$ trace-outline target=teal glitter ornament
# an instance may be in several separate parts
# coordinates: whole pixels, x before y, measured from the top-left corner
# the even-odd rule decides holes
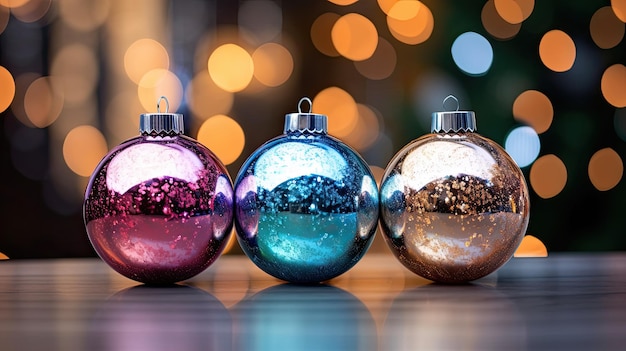
[[[270,275],[289,282],[309,284],[327,281],[346,272],[360,260],[372,243],[376,228],[379,210],[378,188],[369,167],[357,153],[339,140],[327,134],[327,116],[310,112],[303,113],[301,107],[306,101],[311,107],[311,99],[304,98],[299,101],[298,112],[285,115],[284,133],[261,146],[244,163],[235,181],[235,222],[238,240],[244,252],[257,266]]]

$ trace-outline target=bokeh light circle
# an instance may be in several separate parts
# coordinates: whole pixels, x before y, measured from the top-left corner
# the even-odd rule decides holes
[[[378,33],[373,23],[366,17],[357,13],[349,13],[337,19],[333,26],[331,32],[332,41],[337,51],[343,56],[354,61],[361,61],[370,58],[374,53],[378,44]]]
[[[516,98],[513,104],[513,115],[516,120],[528,125],[535,129],[536,133],[541,134],[548,130],[553,120],[554,113],[552,103],[546,95],[536,90],[526,90]]]
[[[156,110],[157,101],[163,96],[167,97],[169,104],[169,111],[173,112],[177,111],[181,104],[183,96],[183,88],[180,79],[171,71],[163,69],[154,69],[145,74],[141,79],[138,85],[138,96],[141,104],[145,110],[151,112]]]
[[[434,28],[434,18],[432,13],[428,6],[417,0],[413,1],[401,0],[393,3],[387,13],[387,24],[391,34],[399,41],[411,45],[416,45],[424,42],[429,39]]]
[[[294,63],[291,53],[283,45],[276,43],[267,43],[260,46],[253,52],[252,57],[254,65],[254,77],[265,86],[272,87],[276,87],[281,85],[289,79],[293,71]]]
[[[505,40],[511,39],[518,34],[521,28],[521,23],[512,24],[503,19],[498,13],[496,9],[494,0],[488,0],[483,7],[481,14],[481,21],[485,29],[489,34],[498,39]]]
[[[200,127],[197,135],[197,140],[208,148],[221,160],[224,165],[228,165],[237,160],[243,151],[245,144],[245,135],[243,130],[239,123],[230,117],[222,114],[208,118]]]
[[[590,33],[594,42],[599,48],[608,49],[615,47],[621,42],[624,36],[626,27],[624,23],[618,18],[616,16],[613,10],[610,6],[606,6],[597,10],[593,15],[590,22]]]
[[[538,196],[544,199],[551,198],[558,195],[564,188],[567,182],[567,168],[560,158],[552,154],[548,154],[537,159],[533,164],[530,170],[530,182],[533,189]]]
[[[341,138],[350,133],[356,125],[358,120],[358,112],[357,105],[353,97],[346,91],[338,87],[333,86],[320,91],[313,100],[312,112],[326,115],[328,119],[328,132],[332,135]]]
[[[397,56],[394,46],[382,37],[379,37],[378,41],[378,45],[373,55],[369,59],[362,61],[354,62],[357,71],[368,79],[377,80],[388,78],[394,72],[397,62]]]
[[[573,65],[576,58],[576,47],[574,42],[568,34],[560,30],[552,30],[544,34],[539,45],[539,52],[540,58],[544,65],[551,70],[557,72],[565,72],[572,68]]]
[[[626,0],[611,0],[611,6],[615,14],[621,21],[626,23]]]
[[[596,152],[591,158],[588,165],[588,175],[594,187],[600,191],[607,191],[615,187],[622,179],[624,168],[623,161],[617,152],[611,148],[605,148]]]
[[[35,126],[41,128],[47,127],[56,121],[63,109],[64,99],[62,92],[57,88],[61,85],[56,81],[60,78],[47,76],[38,78],[29,85],[24,96],[24,111],[29,121]]]
[[[8,70],[2,66],[0,66],[0,86],[3,89],[0,89],[0,113],[5,111],[10,105],[14,99],[15,95],[16,88],[14,78]]]
[[[217,86],[229,92],[238,92],[244,90],[252,80],[254,72],[254,64],[251,55],[243,48],[235,44],[229,43],[220,46],[213,51],[208,60],[208,70],[211,77]]]
[[[474,76],[484,75],[489,69],[493,61],[493,49],[488,40],[478,33],[472,32],[465,32],[457,37],[454,41],[452,45],[451,51],[453,59],[458,68],[467,74]]]
[[[127,75],[134,83],[138,84],[142,77],[151,70],[160,69],[168,70],[170,63],[169,55],[165,47],[155,40],[147,38],[137,40],[130,45],[124,55],[124,68]]]
[[[497,12],[500,16],[503,19],[509,23],[514,24],[518,24],[522,22],[528,18],[532,12],[534,8],[534,0],[494,0],[494,4]]]
[[[108,150],[107,143],[101,132],[95,127],[87,125],[82,125],[72,129],[66,136],[63,143],[63,157],[68,167],[75,173],[84,177],[89,177],[99,162],[106,154]]]
[[[601,90],[604,97],[608,103],[616,107],[626,107],[626,66],[619,64],[614,64],[606,69],[603,74],[601,80]]]
[[[316,49],[327,56],[334,57],[340,56],[339,52],[336,49],[332,41],[331,32],[334,25],[341,16],[335,13],[328,12],[323,14],[316,18],[311,27],[310,33],[311,39]]]
[[[191,111],[193,116],[201,120],[205,120],[215,115],[222,114],[228,114],[233,106],[234,100],[234,94],[226,91],[218,87],[211,78],[207,70],[202,70],[196,74],[187,86],[185,96],[187,104]]]
[[[541,145],[539,137],[535,130],[533,128],[526,126],[522,126],[514,129],[509,133],[505,141],[505,148],[507,152],[521,168],[532,164],[536,159],[539,154]]]

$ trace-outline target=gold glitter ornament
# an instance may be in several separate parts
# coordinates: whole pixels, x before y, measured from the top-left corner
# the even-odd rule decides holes
[[[394,156],[388,165],[382,180],[380,193],[381,213],[380,223],[386,242],[399,261],[410,270],[422,277],[442,283],[462,283],[478,279],[495,271],[511,258],[526,232],[529,219],[529,195],[523,173],[506,151],[496,143],[475,133],[476,126],[474,111],[458,111],[458,100],[451,95],[444,100],[444,104],[450,99],[457,101],[457,111],[433,112],[432,132],[409,143]]]

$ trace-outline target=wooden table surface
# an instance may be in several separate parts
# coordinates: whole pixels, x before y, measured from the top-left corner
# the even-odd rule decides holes
[[[261,272],[244,256],[223,256],[206,271],[190,280],[171,287],[148,287],[122,277],[98,259],[38,260],[9,260],[0,262],[0,350],[134,350],[520,350],[626,350],[626,253],[599,254],[552,254],[547,258],[514,258],[496,273],[468,285],[452,286],[432,284],[407,271],[389,254],[368,254],[353,269],[326,285],[302,286],[284,284]]]

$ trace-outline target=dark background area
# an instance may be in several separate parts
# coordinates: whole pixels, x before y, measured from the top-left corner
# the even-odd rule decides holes
[[[431,38],[422,44],[408,45],[395,41],[386,26],[385,16],[376,2],[362,0],[348,6],[339,6],[328,1],[276,1],[283,11],[282,27],[294,43],[294,70],[287,87],[255,93],[236,93],[230,114],[239,122],[246,134],[245,148],[240,157],[227,167],[233,179],[245,158],[264,142],[281,133],[284,113],[294,112],[299,97],[312,96],[328,86],[340,86],[360,102],[371,105],[379,112],[385,139],[360,152],[370,164],[384,168],[392,155],[408,142],[428,132],[428,126],[421,122],[423,112],[416,107],[416,81],[435,72],[451,77],[460,91],[462,107],[476,111],[480,133],[502,145],[508,133],[521,124],[512,117],[511,107],[515,96],[528,88],[539,90],[549,97],[554,109],[554,118],[550,130],[540,135],[541,145],[540,155],[556,154],[567,167],[567,183],[558,195],[548,199],[540,198],[531,188],[531,217],[528,232],[543,241],[549,251],[603,251],[626,250],[626,221],[623,214],[626,209],[626,183],[623,179],[609,191],[597,191],[588,177],[589,158],[599,149],[610,147],[624,160],[626,153],[625,110],[608,104],[600,88],[600,79],[605,69],[612,64],[626,64],[626,42],[609,49],[598,48],[590,35],[590,19],[599,8],[610,5],[610,1],[536,1],[534,9],[516,36],[507,40],[495,39],[488,34],[481,22],[482,1],[423,1],[433,13],[435,24]],[[70,194],[53,179],[50,169],[59,150],[49,129],[24,126],[9,109],[0,114],[0,251],[11,258],[81,257],[95,255],[87,238],[82,218],[80,197]],[[341,14],[355,12],[364,14],[375,24],[380,35],[395,46],[398,61],[392,75],[382,80],[370,80],[360,75],[352,62],[342,57],[330,57],[319,52],[311,42],[310,29],[314,20],[326,11]],[[165,17],[154,21],[165,27],[169,42],[166,46],[183,77],[194,70],[191,58],[202,33],[227,25],[237,25],[239,7],[246,1],[213,1],[184,0],[172,1],[137,2],[137,16],[145,16],[140,6],[161,6]],[[25,24],[11,15],[5,32],[0,32],[0,65],[16,76],[25,71],[47,76],[51,62],[51,50],[60,35],[57,2],[53,1],[49,13],[43,19]],[[450,47],[459,34],[473,30],[488,39],[493,48],[494,61],[487,74],[480,76],[465,75],[455,64],[450,54]],[[559,29],[569,34],[577,48],[576,60],[571,70],[560,73],[551,71],[542,64],[538,54],[538,46],[543,34],[552,29]],[[108,35],[105,25],[88,32],[96,41],[100,72],[96,90],[97,114],[100,123],[105,117],[111,73],[107,65]],[[16,66],[9,56],[21,41],[39,47],[39,57],[24,66]],[[21,148],[13,141],[20,138],[32,139],[29,148]],[[503,94],[501,82],[508,82],[512,97],[497,98]],[[200,125],[192,123],[188,134],[193,136]],[[75,175],[75,184],[86,184],[86,179]],[[183,104],[180,112],[188,116],[191,111]],[[28,43],[32,31],[39,40]],[[528,180],[531,166],[522,168]],[[191,16],[198,8],[202,15]],[[111,0],[111,12],[117,7]],[[129,112],[129,118],[138,118]]]

